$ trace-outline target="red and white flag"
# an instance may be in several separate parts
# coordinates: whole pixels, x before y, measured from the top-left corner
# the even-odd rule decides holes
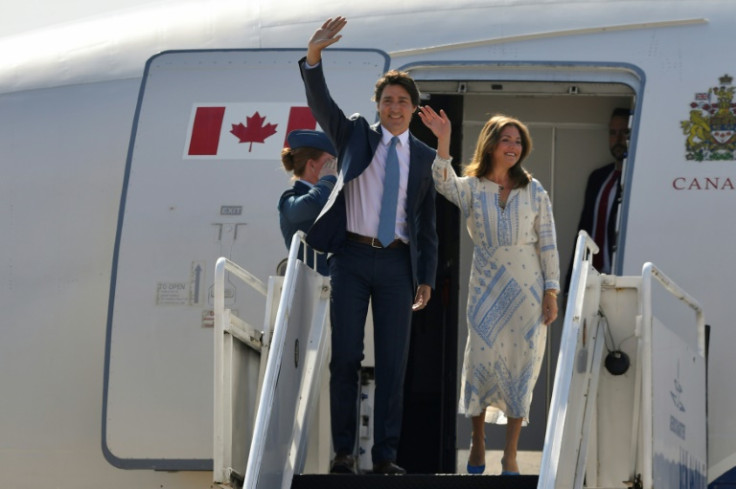
[[[254,103],[194,104],[191,113],[184,153],[184,158],[229,159],[279,159],[282,148],[287,146],[286,137],[289,132],[295,129],[316,129],[317,125],[310,109],[306,106],[293,103]]]

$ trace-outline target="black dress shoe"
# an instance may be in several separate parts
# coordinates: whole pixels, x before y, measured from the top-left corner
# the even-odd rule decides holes
[[[330,473],[335,474],[349,474],[356,475],[356,466],[355,459],[352,455],[348,454],[337,454],[331,465]]]
[[[406,470],[398,465],[391,461],[381,462],[373,465],[373,474],[398,475],[402,475],[406,474]]]

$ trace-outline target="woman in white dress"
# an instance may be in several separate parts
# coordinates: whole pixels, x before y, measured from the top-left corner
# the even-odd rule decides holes
[[[468,333],[462,374],[459,412],[472,419],[473,434],[467,469],[469,473],[483,473],[485,469],[484,422],[508,424],[502,461],[502,475],[518,475],[517,446],[522,423],[528,419],[533,389],[539,374],[545,347],[546,327],[557,318],[557,294],[559,290],[559,264],[554,221],[549,198],[541,184],[521,166],[533,146],[526,125],[516,119],[495,115],[485,125],[479,136],[473,160],[464,168],[463,177],[458,177],[452,167],[449,151],[451,124],[443,110],[439,114],[427,106],[420,108],[420,118],[438,139],[437,156],[433,165],[433,176],[437,191],[460,208],[467,222],[467,228],[474,245],[467,306]]]

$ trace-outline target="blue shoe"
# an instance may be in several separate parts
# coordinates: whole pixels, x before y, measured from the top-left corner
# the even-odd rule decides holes
[[[483,474],[485,470],[485,465],[480,465],[476,466],[469,463],[467,465],[467,473],[470,474]]]
[[[468,461],[466,469],[468,474],[479,475],[479,474],[483,474],[485,470],[485,464],[481,465],[472,465]],[[472,438],[471,440],[471,449],[472,447]],[[485,437],[484,439],[484,444],[485,442]]]
[[[501,474],[503,476],[518,476],[521,474],[518,472],[503,470]]]

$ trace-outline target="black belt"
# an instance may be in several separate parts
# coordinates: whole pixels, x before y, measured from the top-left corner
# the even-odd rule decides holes
[[[375,248],[384,249],[382,248],[392,249],[407,245],[401,239],[397,239],[392,242],[387,246],[383,246],[378,238],[374,238],[365,236],[347,231],[346,230],[346,235],[347,239],[353,241],[369,245]]]

